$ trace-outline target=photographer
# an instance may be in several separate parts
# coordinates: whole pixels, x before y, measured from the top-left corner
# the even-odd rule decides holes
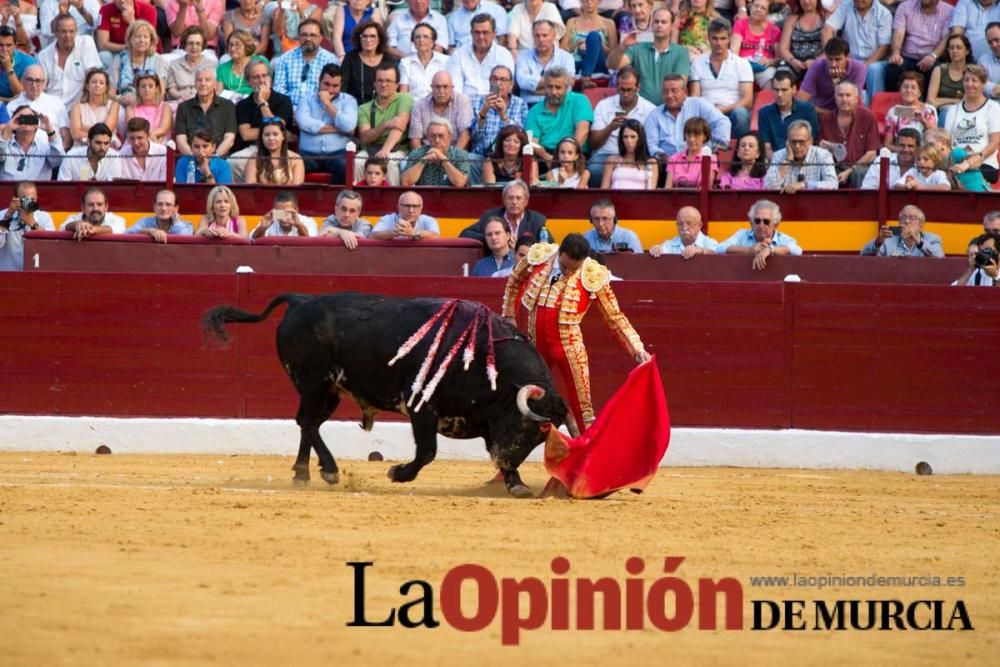
[[[612,252],[631,252],[642,255],[643,249],[638,235],[633,231],[618,225],[617,217],[613,202],[603,198],[593,203],[590,210],[590,221],[594,228],[585,233],[584,237],[594,251],[603,253]]]
[[[317,235],[317,225],[313,219],[299,214],[297,199],[293,193],[288,191],[281,191],[275,197],[272,210],[267,212],[262,218],[260,223],[253,231],[250,239],[257,239],[266,236],[290,236],[313,237]]]
[[[21,181],[17,183],[14,196],[7,208],[0,212],[0,271],[18,271],[23,269],[23,236],[27,231],[36,230],[54,231],[55,227],[49,213],[39,210],[37,198],[37,189],[34,183]]]
[[[994,232],[988,232],[973,238],[970,242],[968,248],[968,266],[964,273],[951,285],[955,286],[972,286],[991,287],[1000,284],[998,277],[999,265],[1000,233]]]
[[[937,234],[924,231],[925,216],[922,210],[914,205],[907,205],[901,209],[898,218],[899,226],[881,226],[877,237],[865,245],[860,254],[865,255],[919,257],[944,257],[941,239]]]
[[[0,130],[0,149],[4,155],[3,167],[0,171],[0,180],[51,180],[52,169],[57,168],[64,152],[61,138],[46,115],[36,113],[29,105],[22,105],[15,110],[11,121]]]

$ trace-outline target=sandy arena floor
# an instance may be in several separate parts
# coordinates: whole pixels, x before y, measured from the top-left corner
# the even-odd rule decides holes
[[[485,463],[435,462],[411,485],[392,485],[383,475],[389,463],[342,461],[342,485],[331,489],[317,478],[306,489],[291,486],[290,458],[239,456],[148,456],[0,453],[0,665],[170,664],[501,665],[517,660],[531,665],[798,664],[996,664],[1000,653],[1000,481],[995,477],[734,469],[676,469],[663,472],[644,495],[620,494],[603,501],[517,501],[481,484],[492,473]],[[479,563],[500,577],[552,577],[548,563],[559,554],[571,560],[570,576],[625,580],[624,560],[634,555],[646,559],[646,588],[660,575],[664,555],[686,557],[676,574],[696,588],[698,577],[735,577],[744,584],[743,631],[701,631],[695,619],[683,632],[594,630],[524,630],[519,647],[501,647],[499,617],[483,631],[467,634],[451,628],[347,627],[354,605],[353,575],[345,561],[375,561],[367,579],[367,615],[373,621],[418,595],[400,596],[398,587],[411,578],[429,581],[435,590],[434,614],[442,622],[438,595],[445,572],[462,563]],[[903,599],[936,599],[965,601],[975,631],[752,631],[752,599]],[[804,575],[963,576],[965,587],[861,588],[768,588],[751,586],[750,576]],[[526,466],[524,479],[537,490],[546,478],[541,466]],[[466,608],[471,615],[476,597],[467,586]]]

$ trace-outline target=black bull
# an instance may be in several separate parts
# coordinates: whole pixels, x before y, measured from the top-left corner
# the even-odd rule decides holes
[[[551,372],[533,345],[515,328],[480,303],[455,301],[452,322],[444,334],[429,373],[433,375],[461,332],[479,314],[482,325],[475,329],[475,357],[467,371],[459,357],[447,370],[429,400],[416,411],[417,401],[410,402],[414,381],[426,359],[437,329],[448,324],[444,318],[405,356],[389,365],[405,342],[449,302],[442,299],[423,298],[407,299],[347,292],[321,296],[282,294],[273,299],[261,314],[253,314],[227,305],[208,310],[203,319],[204,332],[226,341],[225,323],[261,323],[281,304],[289,305],[276,333],[277,354],[301,398],[296,420],[302,434],[294,468],[296,480],[309,480],[310,449],[316,450],[323,479],[334,485],[339,479],[338,465],[319,434],[319,428],[332,414],[345,394],[362,408],[362,428],[370,431],[377,409],[408,415],[417,449],[413,461],[392,466],[387,474],[395,482],[411,482],[436,455],[437,433],[456,438],[484,438],[490,455],[502,473],[508,491],[515,496],[530,496],[516,469],[545,437],[544,422],[560,425],[566,419],[567,407],[554,388]],[[486,373],[490,327],[493,335],[497,384],[493,391]]]

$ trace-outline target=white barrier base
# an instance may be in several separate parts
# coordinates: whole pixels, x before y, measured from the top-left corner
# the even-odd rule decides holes
[[[912,472],[919,461],[927,461],[936,473],[977,473],[1000,474],[1000,436],[982,436],[863,433],[822,431],[674,428],[663,466],[716,466],[829,469],[870,469]],[[115,453],[144,454],[259,454],[295,456],[300,434],[293,420],[101,418],[92,417],[0,416],[0,451],[71,451],[92,452],[102,443]],[[386,459],[410,460],[414,449],[409,423],[379,422],[369,434],[361,430],[357,422],[331,421],[322,426],[321,434],[335,456],[347,459],[366,459],[370,451],[379,451]],[[457,440],[438,436],[438,459],[488,460],[483,440]],[[539,446],[528,459],[540,462],[542,450]]]

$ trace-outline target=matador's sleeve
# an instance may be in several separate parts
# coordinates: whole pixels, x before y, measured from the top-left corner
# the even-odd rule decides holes
[[[516,315],[518,298],[521,291],[521,287],[530,275],[532,267],[528,262],[527,258],[523,258],[516,264],[509,277],[505,287],[502,306],[502,315],[505,317],[515,317]]]
[[[616,298],[610,285],[610,274],[606,267],[593,260],[588,258],[582,268],[581,278],[584,286],[591,293],[598,304],[601,313],[606,323],[620,343],[628,352],[633,357],[645,348],[638,334],[620,308]]]

